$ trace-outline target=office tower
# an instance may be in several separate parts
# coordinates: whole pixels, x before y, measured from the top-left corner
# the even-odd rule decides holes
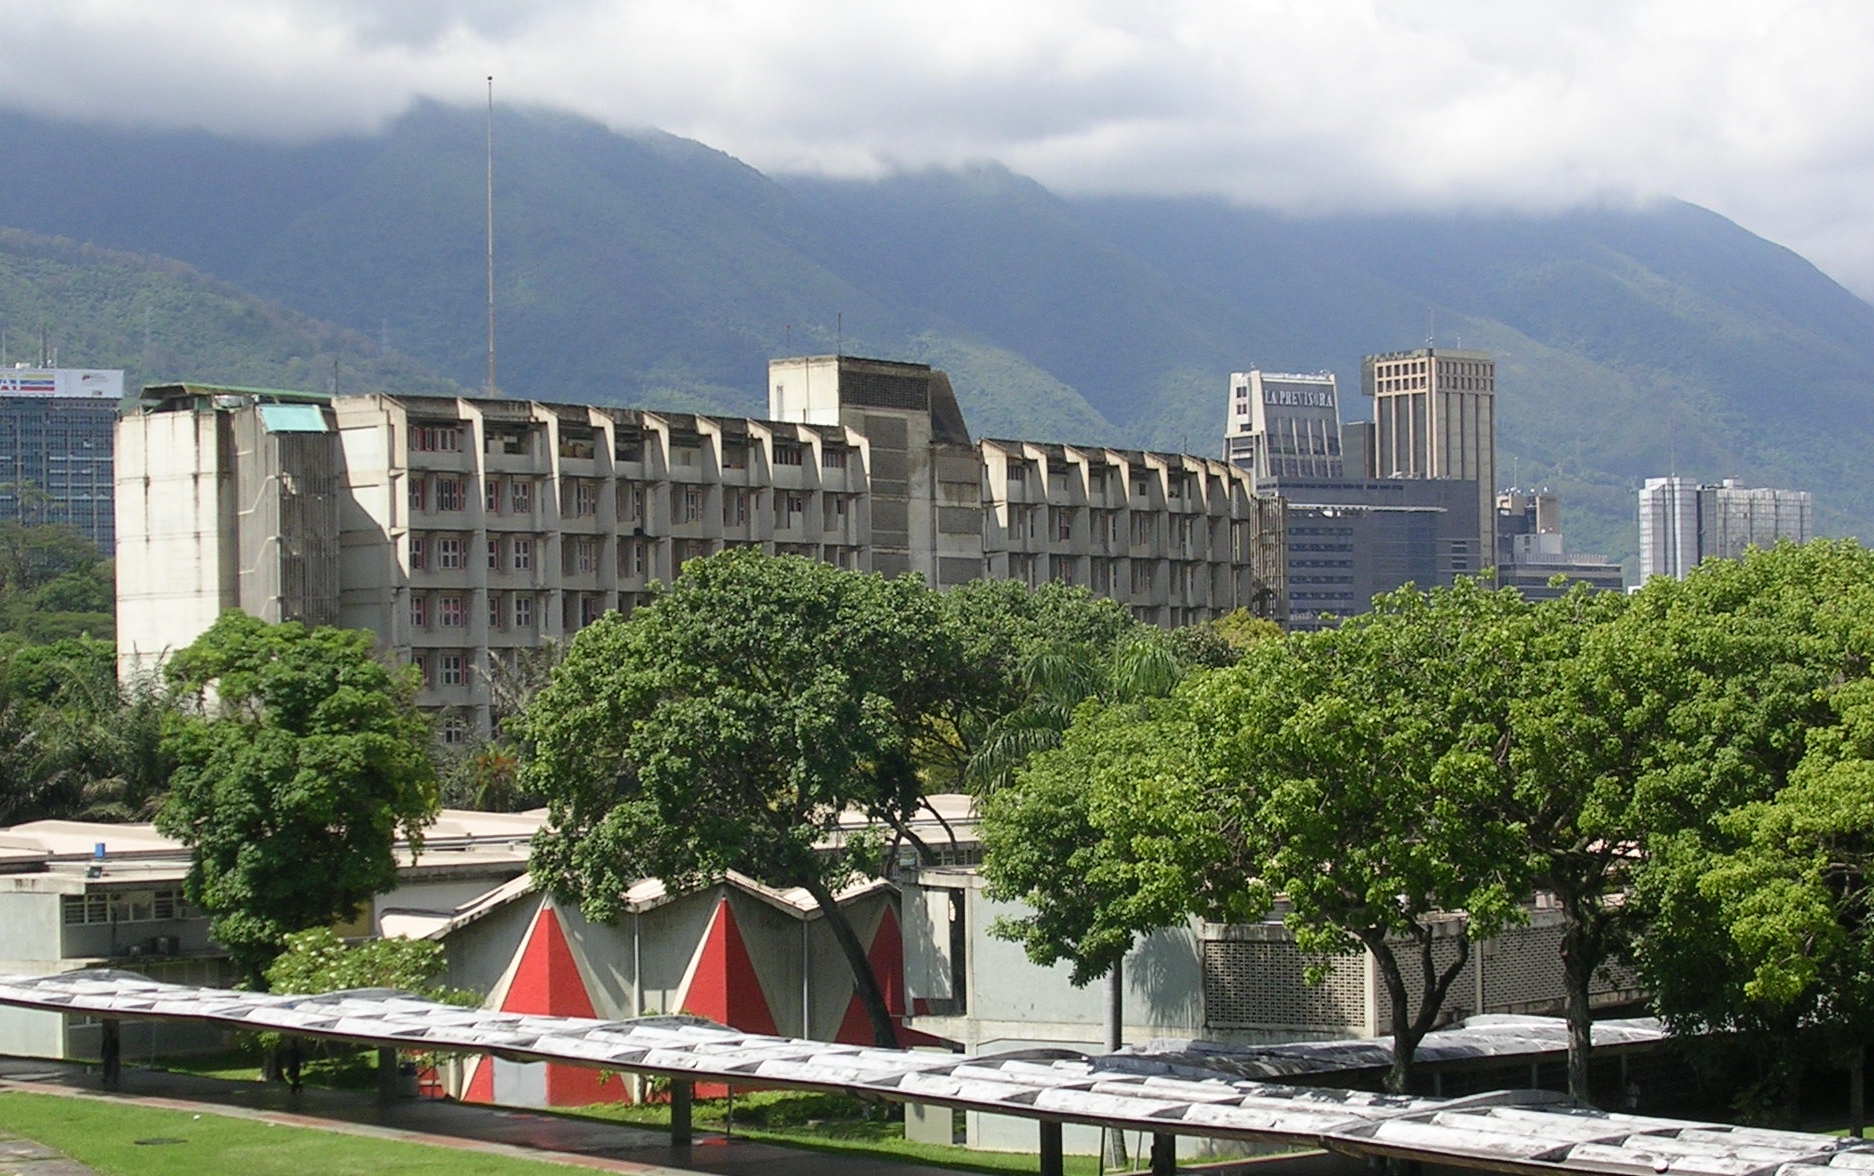
[[[1486,564],[1495,554],[1496,467],[1494,445],[1495,362],[1488,352],[1427,348],[1365,356],[1362,371],[1363,392],[1374,400],[1374,442],[1369,473],[1382,478],[1422,478],[1461,480],[1475,483],[1478,500],[1477,560]]]
[[[17,522],[70,524],[109,555],[114,549],[113,498],[113,431],[123,391],[123,371],[15,367],[0,370],[0,519]]]
[[[1682,580],[1703,558],[1738,558],[1749,546],[1768,547],[1783,539],[1806,543],[1813,535],[1813,496],[1807,491],[1767,488],[1746,488],[1735,477],[1718,484],[1699,485],[1677,475],[1647,479],[1639,493],[1642,581],[1661,574]]]
[[[1343,475],[1342,434],[1335,376],[1327,372],[1305,374],[1271,373],[1254,370],[1231,375],[1224,455],[1232,464],[1251,470],[1258,479],[1283,478],[1315,478],[1338,479]]]

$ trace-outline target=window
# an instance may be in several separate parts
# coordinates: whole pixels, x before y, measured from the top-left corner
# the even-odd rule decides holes
[[[428,618],[427,597],[420,594],[412,594],[410,598],[410,623],[413,628],[422,629],[428,627]]]
[[[461,715],[451,714],[443,719],[441,729],[441,740],[445,745],[458,746],[466,744],[468,740],[468,723]]]
[[[680,524],[698,520],[703,516],[704,492],[701,487],[685,486],[680,491],[673,489],[673,521]]]
[[[439,570],[461,570],[463,563],[462,539],[456,537],[446,537],[437,540],[437,562]]]
[[[597,571],[599,546],[597,540],[581,538],[575,541],[576,563],[577,572],[583,573],[592,573]]]
[[[574,483],[573,503],[575,516],[582,517],[595,515],[597,508],[597,489],[594,483],[580,479]]]
[[[487,566],[489,570],[497,571],[501,570],[500,545],[498,539],[487,539],[486,544],[486,550]]]
[[[515,479],[510,482],[510,502],[511,510],[516,513],[528,513],[531,509],[531,483],[520,479]]]
[[[412,512],[422,512],[428,510],[428,479],[422,476],[413,475],[409,479],[409,507]]]
[[[795,526],[794,516],[804,512],[806,503],[806,495],[800,492],[779,492],[775,494],[776,514],[776,525],[783,528]]]
[[[725,490],[723,501],[723,525],[728,526],[744,526],[747,521],[747,493],[743,489]]]
[[[534,601],[532,597],[522,596],[515,598],[513,604],[514,626],[518,628],[532,628],[534,621]]]
[[[409,564],[410,570],[424,570],[427,566],[427,547],[425,537],[413,535],[408,540]]]
[[[822,453],[822,467],[828,469],[846,469],[848,462],[848,450],[841,448],[823,448]]]
[[[785,443],[777,443],[774,450],[774,464],[778,466],[801,466],[803,462],[803,447],[797,444]]]
[[[489,608],[489,618],[488,622],[490,629],[501,629],[505,627],[505,611],[502,598],[498,594],[490,593],[488,598]]]
[[[460,511],[465,509],[465,484],[461,478],[453,477],[438,477],[436,481],[436,492],[437,510],[442,511]]]
[[[1023,488],[1025,472],[1023,465],[1019,463],[1012,463],[1008,465],[1007,476],[1007,487],[1011,492]]]
[[[1069,541],[1072,537],[1072,515],[1068,510],[1060,509],[1054,509],[1052,513],[1054,517],[1054,524],[1055,538],[1059,541]]]
[[[197,917],[199,913],[184,901],[180,889],[171,887],[151,890],[98,891],[61,896],[62,922],[67,925],[145,921],[160,921]]]
[[[444,653],[439,656],[439,681],[442,686],[461,686],[464,680],[463,667],[463,656],[459,653]]]
[[[645,492],[642,486],[633,486],[628,488],[626,514],[628,521],[634,524],[641,524],[645,516]]]
[[[511,545],[513,568],[519,572],[531,569],[531,560],[533,545],[533,540],[526,538],[514,538]]]
[[[459,595],[446,595],[439,598],[439,622],[442,627],[462,627],[465,621],[464,598]]]
[[[431,671],[429,657],[427,653],[419,651],[412,654],[411,659],[411,665],[416,668],[422,689],[428,689],[431,685]]]
[[[421,452],[459,452],[461,447],[461,428],[455,425],[417,425],[411,427],[411,443],[414,450]]]
[[[593,596],[581,597],[580,608],[580,623],[582,627],[589,625],[597,621],[604,612],[601,598]]]
[[[492,514],[500,512],[501,494],[501,481],[497,478],[489,478],[485,485],[485,512]]]

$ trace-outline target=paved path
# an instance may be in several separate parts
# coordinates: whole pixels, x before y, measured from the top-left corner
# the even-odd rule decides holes
[[[96,1176],[94,1170],[40,1144],[0,1129],[0,1168],[10,1176]]]
[[[95,1073],[79,1064],[34,1059],[0,1058],[0,1088],[87,1098],[115,1099],[147,1106],[236,1117],[560,1163],[590,1170],[651,1176],[690,1176],[694,1174],[803,1176],[956,1176],[951,1169],[787,1148],[700,1132],[690,1148],[672,1148],[666,1132],[496,1107],[421,1099],[382,1103],[370,1094],[307,1088],[296,1096],[282,1085],[231,1081],[124,1066],[119,1090],[105,1091]],[[91,1170],[39,1148],[50,1159],[22,1162],[21,1176],[90,1176]],[[0,1165],[11,1158],[9,1141],[0,1143]]]

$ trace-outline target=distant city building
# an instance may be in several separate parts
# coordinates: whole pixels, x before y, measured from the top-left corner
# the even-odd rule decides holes
[[[1331,374],[1274,374],[1253,370],[1232,375],[1226,402],[1225,454],[1232,463],[1255,474],[1258,491],[1275,493],[1284,503],[1286,615],[1291,628],[1316,628],[1368,610],[1374,596],[1412,583],[1426,588],[1451,584],[1457,576],[1481,574],[1490,548],[1479,548],[1478,484],[1454,475],[1424,473],[1425,463],[1405,477],[1375,474],[1375,426],[1369,422],[1341,423],[1335,377]]]
[[[0,519],[17,522],[70,524],[108,554],[114,549],[113,496],[113,433],[123,390],[123,371],[16,367],[0,369]]]
[[[1682,580],[1704,558],[1739,558],[1748,547],[1769,547],[1783,539],[1804,543],[1813,537],[1813,496],[1805,490],[1743,487],[1736,478],[1714,485],[1701,485],[1676,476],[1647,479],[1639,493],[1641,582],[1659,574]]]
[[[1369,472],[1379,478],[1425,478],[1473,482],[1478,496],[1476,556],[1480,562],[1489,560],[1495,551],[1495,516],[1496,474],[1494,420],[1495,367],[1489,352],[1427,348],[1365,356],[1362,371],[1363,392],[1374,400],[1373,439]]]
[[[1620,590],[1625,586],[1622,568],[1599,555],[1565,553],[1563,544],[1560,500],[1554,493],[1510,490],[1498,494],[1496,510],[1497,544],[1496,581],[1499,586],[1518,588],[1528,600],[1550,599],[1564,594],[1573,583],[1584,582],[1601,589]],[[1560,585],[1552,583],[1557,576],[1564,577]]]
[[[1288,625],[1296,629],[1318,628],[1369,610],[1373,596],[1411,584],[1424,588],[1449,585],[1459,576],[1476,576],[1483,570],[1473,555],[1478,528],[1473,484],[1456,479],[1279,479],[1267,485],[1281,497],[1285,507],[1287,611]]]
[[[1292,374],[1251,371],[1232,374],[1225,443],[1227,459],[1235,465],[1252,471],[1258,479],[1285,478],[1337,478],[1343,477],[1342,434],[1335,377],[1332,373]]]
[[[1256,496],[1253,477],[1227,463],[1195,456],[1002,440],[972,442],[944,373],[919,365],[842,357],[778,360],[770,367],[770,421],[499,399],[270,393],[175,384],[146,390],[140,407],[118,429],[118,645],[125,672],[148,668],[235,606],[264,619],[343,624],[376,632],[384,648],[423,671],[422,705],[440,710],[445,742],[489,726],[489,674],[519,651],[571,636],[612,608],[627,612],[689,560],[739,545],[892,575],[916,572],[940,588],[984,577],[1075,583],[1127,604],[1139,620],[1168,627],[1203,621],[1243,607],[1278,619],[1284,596],[1280,503]]]

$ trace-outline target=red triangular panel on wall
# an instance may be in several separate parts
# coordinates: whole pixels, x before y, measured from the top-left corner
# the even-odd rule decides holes
[[[680,1011],[709,1018],[745,1032],[776,1035],[776,1023],[729,902],[725,897],[718,903],[698,959]]]
[[[556,909],[543,903],[525,943],[522,956],[500,1008],[506,1012],[573,1017],[596,1018],[595,1008]],[[599,1071],[584,1067],[547,1063],[547,1105],[564,1106],[623,1100],[626,1094],[623,1082],[602,1083]],[[492,1073],[492,1059],[479,1069]],[[489,1099],[494,1096],[490,1082]]]
[[[902,934],[894,909],[886,905],[877,926],[868,955],[868,961],[883,995],[887,1009],[896,1024],[900,1045],[906,1047],[920,1044],[949,1045],[943,1039],[907,1028],[902,1023],[905,1015]],[[875,1039],[863,1002],[855,990],[834,1040],[845,1044],[872,1045]]]

